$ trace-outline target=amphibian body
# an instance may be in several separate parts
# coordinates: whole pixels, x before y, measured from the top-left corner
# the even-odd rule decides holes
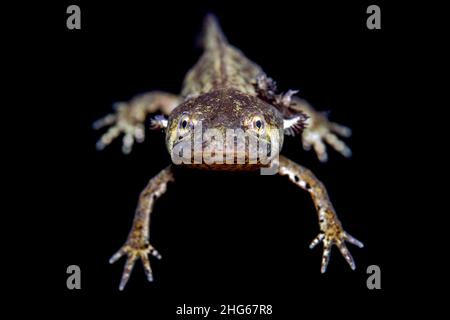
[[[329,121],[323,114],[316,111],[305,101],[295,96],[296,92],[291,90],[283,94],[278,94],[274,81],[267,77],[259,66],[246,58],[242,52],[228,43],[214,16],[210,15],[205,18],[203,40],[204,52],[198,62],[186,75],[180,95],[154,91],[137,96],[129,102],[116,103],[115,112],[95,122],[93,126],[97,129],[106,126],[110,126],[97,143],[97,148],[102,149],[123,133],[122,151],[129,154],[135,141],[142,142],[145,136],[144,123],[149,114],[160,113],[152,119],[152,128],[165,129],[166,145],[173,163],[152,178],[140,195],[132,227],[126,242],[110,259],[111,264],[123,256],[127,257],[119,288],[123,291],[137,259],[142,261],[148,280],[154,281],[148,255],[160,258],[160,254],[149,242],[149,229],[150,217],[155,201],[166,192],[168,183],[175,180],[174,167],[179,166],[212,170],[257,170],[272,169],[278,174],[288,176],[291,182],[310,193],[317,212],[320,232],[310,245],[310,249],[322,242],[323,250],[321,273],[326,271],[332,246],[336,245],[352,269],[356,268],[355,263],[344,242],[363,247],[362,243],[343,230],[324,186],[311,171],[280,155],[284,135],[301,135],[304,149],[313,148],[321,162],[325,162],[327,158],[325,142],[348,158],[351,154],[350,149],[337,136],[348,137],[351,132],[349,128]]]

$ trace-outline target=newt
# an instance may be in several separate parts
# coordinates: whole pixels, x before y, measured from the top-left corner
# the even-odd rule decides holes
[[[221,29],[216,17],[210,14],[205,18],[203,36],[203,53],[198,61],[186,74],[180,94],[154,91],[138,95],[127,102],[119,102],[114,105],[115,111],[92,123],[95,129],[110,127],[97,142],[97,149],[101,150],[122,134],[122,153],[130,153],[135,142],[142,142],[145,138],[145,122],[150,114],[158,114],[152,117],[150,129],[161,129],[165,131],[165,144],[173,162],[151,179],[140,195],[131,230],[125,243],[111,258],[109,262],[113,263],[123,256],[127,257],[119,288],[123,290],[138,259],[142,261],[148,282],[154,281],[149,256],[161,258],[160,253],[149,243],[150,229],[150,217],[156,200],[166,192],[169,183],[175,181],[175,167],[182,166],[195,169],[218,170],[252,170],[274,168],[279,175],[287,176],[292,183],[310,193],[316,209],[320,232],[310,243],[310,249],[322,242],[323,252],[320,271],[324,274],[329,262],[331,249],[335,244],[351,268],[355,270],[355,263],[345,243],[348,242],[362,248],[363,244],[344,230],[336,214],[325,187],[310,170],[280,155],[285,135],[301,136],[303,148],[307,150],[313,148],[319,160],[323,162],[327,161],[326,143],[347,158],[351,156],[351,150],[338,136],[350,137],[351,128],[329,121],[326,115],[313,109],[310,104],[296,95],[297,91],[291,90],[279,94],[275,81],[268,77],[258,65],[250,60],[238,49],[230,44]]]

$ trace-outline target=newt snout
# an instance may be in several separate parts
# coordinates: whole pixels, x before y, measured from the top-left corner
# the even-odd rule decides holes
[[[283,118],[277,109],[261,100],[250,98],[235,90],[226,89],[210,92],[188,100],[177,108],[169,118],[166,133],[166,145],[174,163],[225,170],[248,169],[253,169],[269,165],[270,161],[279,154],[283,141]]]
[[[114,112],[93,123],[94,128],[110,127],[97,142],[97,149],[102,149],[123,133],[122,151],[126,154],[130,152],[135,141],[142,142],[145,137],[144,123],[148,114],[161,113],[152,118],[152,129],[165,129],[165,142],[174,164],[197,168],[215,170],[252,170],[262,167],[278,168],[278,175],[287,176],[291,182],[310,194],[316,208],[320,231],[311,243],[310,249],[322,242],[323,248],[320,272],[326,272],[332,246],[337,247],[351,268],[355,270],[355,264],[345,242],[363,247],[362,243],[344,231],[322,182],[308,169],[280,155],[284,135],[300,136],[305,150],[313,149],[322,163],[328,160],[326,143],[346,157],[351,157],[351,150],[338,136],[348,137],[352,134],[350,128],[331,121],[322,113],[316,110],[304,100],[296,96],[297,91],[289,90],[284,93],[278,93],[275,81],[265,75],[260,66],[250,60],[238,49],[229,44],[214,16],[208,15],[205,20],[203,43],[205,51],[195,66],[190,69],[185,78],[181,94],[177,95],[159,91],[152,91],[134,97],[131,101],[117,103]],[[175,170],[169,165],[152,178],[141,193],[130,233],[124,245],[109,259],[112,264],[124,255],[127,259],[119,288],[124,289],[136,261],[141,259],[148,281],[154,281],[149,256],[161,258],[160,254],[149,242],[149,230],[150,217],[155,201],[166,192],[168,183],[175,181]]]

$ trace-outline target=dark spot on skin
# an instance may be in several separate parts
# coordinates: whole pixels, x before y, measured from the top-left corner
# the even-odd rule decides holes
[[[177,139],[181,140],[182,138],[182,136],[178,136],[180,137]]]
[[[306,183],[305,188],[308,190],[312,189],[311,188],[310,184],[308,183]]]
[[[262,126],[262,122],[259,120],[258,119],[255,123],[255,125],[259,130]]]
[[[299,177],[298,176],[294,176],[295,182],[299,182]]]

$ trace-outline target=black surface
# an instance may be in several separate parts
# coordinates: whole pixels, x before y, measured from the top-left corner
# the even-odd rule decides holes
[[[48,9],[45,27],[36,39],[38,56],[37,68],[48,80],[45,112],[39,115],[45,123],[53,123],[42,130],[47,138],[35,150],[51,150],[48,159],[42,161],[45,182],[51,186],[44,191],[45,231],[41,236],[50,250],[43,250],[41,258],[48,257],[47,289],[54,298],[76,306],[82,301],[109,299],[110,307],[139,306],[143,312],[159,313],[161,318],[175,318],[175,308],[183,303],[197,305],[243,304],[273,304],[276,319],[301,315],[302,308],[310,308],[318,313],[327,312],[350,313],[346,306],[356,305],[371,309],[393,302],[394,266],[390,262],[392,225],[393,191],[389,184],[395,171],[394,146],[388,143],[401,134],[391,130],[393,114],[401,112],[391,97],[396,79],[392,75],[399,54],[394,49],[399,43],[398,32],[393,21],[394,9],[382,7],[382,30],[372,31],[365,27],[367,3],[354,4],[254,3],[235,2],[184,4],[131,3],[95,4],[81,1],[82,31],[70,31],[65,28],[65,9],[69,3],[60,3]],[[196,44],[206,12],[215,12],[230,42],[238,47],[276,80],[281,90],[295,89],[318,110],[331,110],[330,119],[353,128],[353,137],[347,140],[355,155],[348,161],[329,148],[329,162],[321,165],[312,152],[303,152],[300,139],[286,138],[283,154],[312,170],[324,183],[345,229],[366,244],[364,249],[348,245],[358,267],[353,273],[334,247],[326,275],[320,274],[321,246],[309,251],[308,245],[318,232],[315,210],[308,194],[292,185],[286,177],[198,172],[183,173],[166,195],[157,202],[152,218],[151,242],[163,255],[162,261],[152,260],[155,282],[148,283],[139,262],[124,292],[117,291],[124,260],[108,265],[108,259],[124,242],[129,230],[139,194],[149,179],[171,162],[161,133],[148,131],[146,142],[135,146],[131,155],[121,155],[119,139],[102,152],[95,151],[95,143],[101,133],[91,130],[91,122],[111,111],[112,102],[127,100],[137,93],[157,89],[178,93],[186,71],[197,61],[201,51]],[[80,265],[82,272],[82,290],[67,291],[65,268],[71,264]],[[374,263],[382,269],[382,291],[369,291],[366,286],[366,268]]]

